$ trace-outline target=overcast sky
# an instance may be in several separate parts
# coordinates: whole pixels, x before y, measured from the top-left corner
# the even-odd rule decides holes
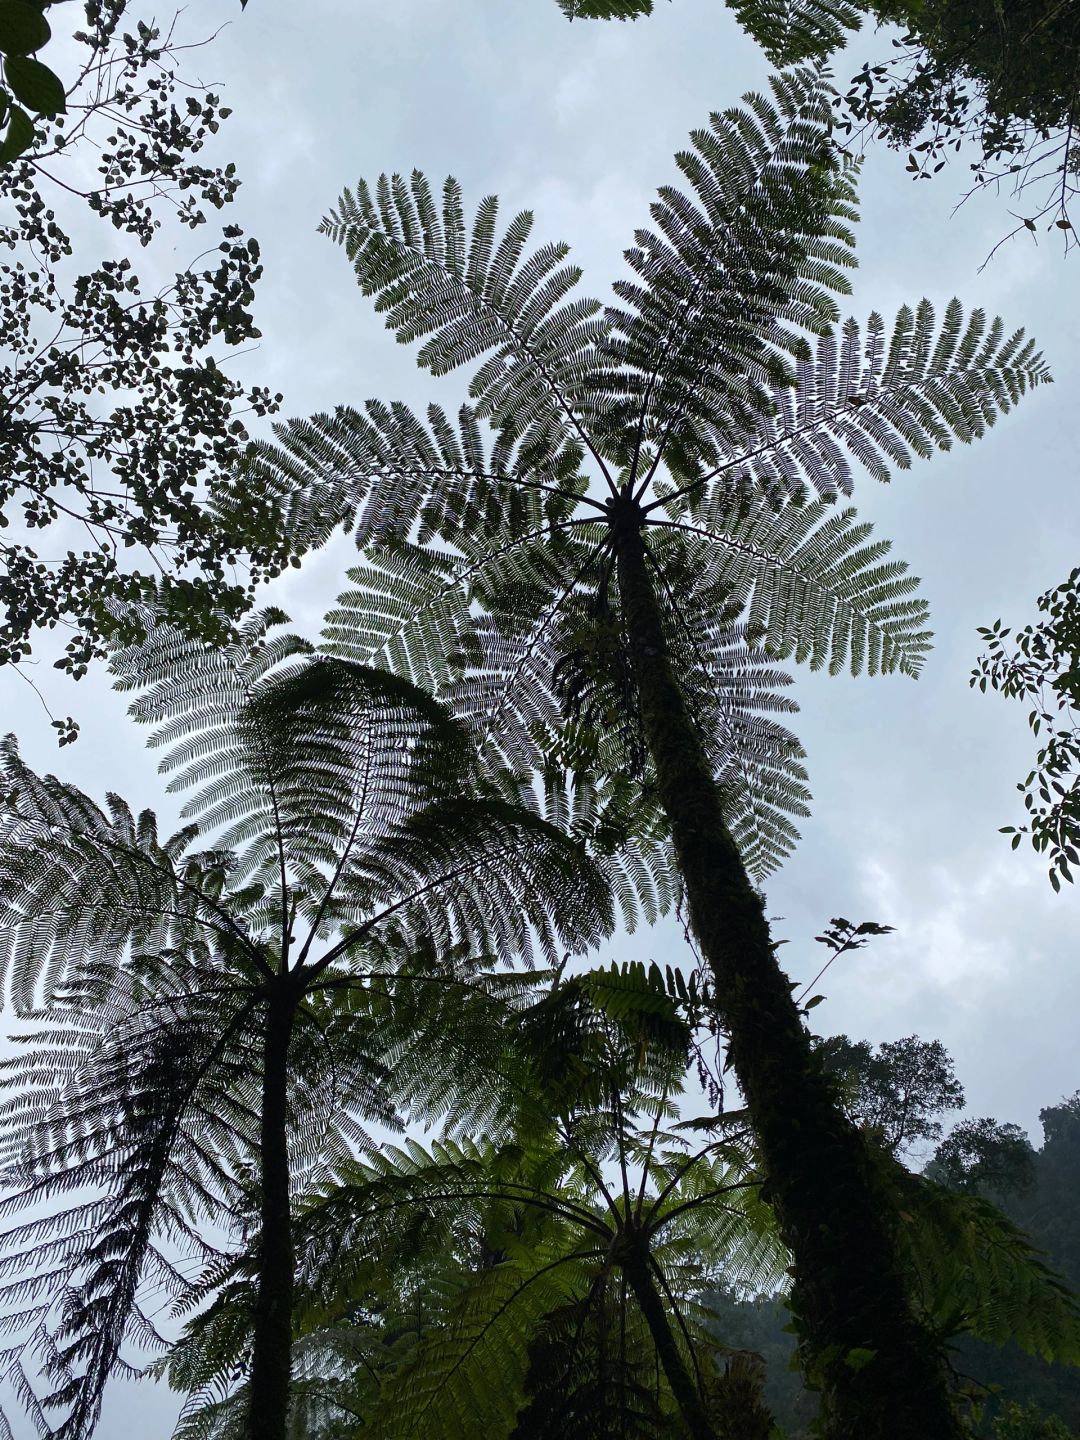
[[[1054,239],[1006,245],[980,274],[984,256],[1011,223],[1008,197],[973,202],[950,215],[963,181],[962,164],[930,183],[912,184],[902,159],[875,149],[863,169],[859,267],[850,309],[859,318],[928,296],[940,307],[954,293],[1037,336],[1058,382],[1029,397],[976,447],[958,449],[880,486],[862,479],[855,502],[925,581],[937,646],[918,683],[902,678],[837,680],[800,671],[796,728],[807,748],[815,799],[801,846],[767,888],[790,972],[808,980],[827,956],[812,938],[831,915],[886,922],[896,933],[830,970],[816,1028],[879,1041],[914,1033],[943,1040],[969,1096],[969,1113],[1018,1121],[1039,1138],[1038,1110],[1080,1087],[1076,1048],[1080,980],[1075,941],[1079,895],[1055,896],[1028,849],[1013,854],[996,827],[1019,819],[1015,784],[1034,763],[1022,706],[968,690],[979,623],[1031,619],[1035,597],[1077,564],[1076,355],[1072,301],[1080,259],[1064,262]],[[585,270],[585,292],[603,296],[688,130],[765,80],[766,66],[718,0],[677,0],[634,25],[566,24],[552,0],[190,0],[183,22],[191,35],[208,32],[233,7],[238,13],[197,65],[235,110],[220,136],[220,158],[236,160],[244,185],[232,217],[259,237],[267,272],[256,304],[264,340],[242,363],[246,379],[283,390],[289,415],[371,398],[464,399],[465,375],[437,382],[416,369],[358,293],[342,251],[314,233],[343,186],[385,170],[422,168],[434,181],[456,174],[468,200],[496,190],[508,211],[533,207],[538,239],[568,239]],[[58,753],[42,710],[16,678],[0,672],[5,728],[15,728],[26,755],[99,796],[108,787],[135,803],[171,807],[123,707],[98,676],[70,688],[42,664],[35,676],[58,713],[76,713],[83,739]],[[314,557],[274,598],[314,632],[354,553],[346,543]],[[143,1391],[110,1405],[101,1440],[128,1437],[134,1405],[142,1435],[168,1434],[167,1401]],[[673,924],[607,947],[612,956],[680,960],[682,941]],[[159,258],[165,268],[191,258],[183,251]]]

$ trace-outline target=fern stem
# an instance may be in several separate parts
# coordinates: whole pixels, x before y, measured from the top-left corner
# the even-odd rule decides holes
[[[255,1304],[249,1404],[246,1426],[247,1440],[286,1440],[291,1373],[292,1316],[295,1263],[290,1205],[290,1179],[287,1131],[288,1054],[298,995],[295,985],[280,982],[269,987],[265,1022],[260,1129],[261,1153],[261,1188],[257,1294]]]
[[[686,889],[692,926],[714,978],[717,1008],[729,1039],[730,1057],[755,1128],[781,1235],[796,1259],[793,1311],[801,1333],[801,1359],[809,1377],[824,1388],[828,1440],[953,1440],[961,1433],[948,1398],[945,1367],[937,1346],[913,1313],[896,1246],[890,1207],[880,1194],[862,1138],[842,1114],[829,1081],[816,1062],[789,982],[778,964],[763,909],[724,819],[720,794],[671,662],[641,527],[644,516],[636,506],[612,516],[619,590],[646,740]]]

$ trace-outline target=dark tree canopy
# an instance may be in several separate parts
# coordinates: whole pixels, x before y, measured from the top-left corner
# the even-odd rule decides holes
[[[245,415],[270,413],[280,399],[261,387],[246,389],[224,369],[230,351],[258,336],[251,308],[261,268],[258,244],[231,224],[191,248],[203,252],[161,289],[143,284],[128,253],[116,257],[116,231],[126,238],[125,250],[180,242],[231,201],[239,184],[234,166],[202,158],[228,112],[217,95],[191,82],[190,57],[174,23],[160,28],[129,16],[127,0],[87,0],[84,26],[73,38],[79,60],[62,112],[40,117],[30,146],[0,169],[2,268],[0,272],[0,522],[6,529],[0,545],[0,663],[16,663],[29,653],[40,628],[61,626],[69,634],[61,666],[78,676],[102,649],[109,622],[108,602],[144,595],[151,582],[175,614],[206,623],[211,602],[233,617],[247,605],[247,582],[280,568],[272,530],[253,535],[249,524],[209,517],[203,505],[208,489],[224,487],[247,445]],[[228,569],[236,558],[249,561],[249,574],[238,584]]]
[[[1013,234],[1059,230],[1068,250],[1076,243],[1068,208],[1077,191],[1078,159],[1073,130],[1080,113],[1080,14],[1074,5],[1053,0],[1007,0],[992,5],[983,0],[870,0],[869,9],[879,20],[898,24],[904,32],[886,63],[865,66],[843,99],[849,127],[863,121],[896,148],[909,150],[909,170],[918,178],[929,178],[968,140],[973,189],[1004,182],[1020,212]]]
[[[924,1041],[915,1035],[874,1046],[869,1041],[852,1041],[843,1034],[823,1041],[821,1046],[827,1069],[838,1076],[844,1088],[848,1110],[856,1123],[876,1133],[889,1150],[896,1154],[920,1143],[939,1139],[943,1128],[940,1115],[963,1107],[964,1089],[955,1075],[952,1060],[941,1041]]]
[[[936,1149],[930,1170],[945,1183],[954,1188],[988,1193],[999,1196],[1024,1190],[1032,1183],[1034,1154],[1026,1133],[1017,1124],[997,1122],[989,1117],[962,1121]]]

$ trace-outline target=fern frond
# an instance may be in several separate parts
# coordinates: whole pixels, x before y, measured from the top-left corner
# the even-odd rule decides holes
[[[450,948],[471,937],[505,961],[515,956],[531,957],[537,951],[552,961],[567,947],[576,950],[596,943],[614,922],[603,879],[580,848],[538,817],[494,798],[443,802],[412,815],[372,853],[344,871],[345,890],[353,897],[368,895],[370,909],[417,935],[431,937],[438,947]],[[363,920],[355,936],[348,929],[334,949],[342,954],[373,928],[373,921]]]
[[[330,414],[274,426],[277,443],[257,442],[246,460],[248,481],[238,502],[248,507],[251,493],[263,497],[289,544],[297,554],[321,547],[339,527],[354,529],[358,545],[428,538],[500,525],[521,529],[562,517],[585,489],[579,474],[581,449],[576,443],[554,448],[548,455],[531,457],[503,435],[488,443],[473,407],[461,407],[456,428],[440,406],[429,406],[425,423],[405,405],[369,401],[362,412],[344,405]],[[523,469],[530,473],[529,484],[520,484]]]
[[[876,479],[887,481],[892,468],[909,469],[915,456],[922,459],[982,437],[999,415],[1007,414],[1027,391],[1050,380],[1047,365],[1022,330],[1007,335],[1000,318],[989,322],[977,308],[966,317],[958,299],[951,300],[939,322],[930,301],[924,300],[914,309],[902,307],[888,336],[881,315],[871,314],[865,328],[849,317],[839,336],[831,331],[819,337],[814,355],[797,360],[794,386],[772,388],[772,408],[760,412],[747,430],[726,423],[709,427],[713,473],[687,484],[675,508],[702,517],[727,504],[732,480],[736,478],[744,491],[776,499],[811,489],[827,499],[853,491],[852,459]]]
[[[150,953],[204,946],[212,939],[242,941],[244,936],[197,878],[184,875],[194,862],[187,850],[195,834],[189,828],[160,845],[153,816],[146,812],[137,819],[119,797],[110,797],[108,814],[76,788],[51,777],[39,778],[22,761],[13,736],[0,745],[0,784],[5,792],[0,821],[0,964],[6,995],[19,1013],[29,1014],[72,982],[88,965],[104,961],[116,965],[129,950]]]
[[[462,558],[427,547],[401,544],[376,550],[367,561],[347,573],[352,589],[343,592],[325,618],[323,634],[326,652],[364,665],[387,669],[438,695],[459,678],[466,664],[476,660],[478,648],[469,609],[469,590],[462,582]]]
[[[768,387],[794,381],[788,357],[806,352],[805,332],[821,333],[837,318],[833,293],[849,290],[844,271],[852,265],[853,186],[829,151],[829,99],[823,76],[806,68],[772,80],[773,101],[748,94],[743,106],[712,117],[709,129],[692,133],[693,149],[675,157],[694,198],[666,186],[651,209],[655,231],[639,231],[626,257],[639,280],[616,282],[615,289],[624,307],[607,312],[612,334],[606,348],[617,368],[607,383],[617,392],[619,437],[606,425],[619,459],[636,473],[649,444],[679,469],[692,465],[707,446],[707,430],[769,409]]]
[[[890,560],[891,542],[873,540],[871,525],[858,522],[854,509],[839,510],[827,501],[748,508],[736,499],[725,509],[716,504],[707,523],[673,522],[673,536],[690,549],[684,566],[691,572],[708,573],[710,565],[721,578],[732,607],[743,619],[747,635],[778,659],[791,656],[815,669],[827,665],[833,675],[848,666],[855,675],[865,668],[872,674],[895,671],[916,676],[930,644],[928,604],[913,594],[919,583],[903,562]]]
[[[845,0],[729,0],[729,4],[740,24],[760,44],[771,63],[781,66],[800,63],[806,60],[826,58],[845,43],[850,32],[859,28],[865,13]],[[566,19],[636,19],[653,13],[655,0],[556,0]]]
[[[42,1331],[19,1336],[15,1352],[48,1352],[41,1369],[51,1388],[45,1403],[65,1416],[53,1433],[65,1440],[84,1440],[95,1427],[107,1379],[125,1366],[120,1350],[126,1343],[143,1352],[165,1347],[144,1306],[147,1287],[179,1304],[195,1289],[189,1265],[205,1266],[217,1252],[192,1227],[193,1220],[228,1227],[237,1184],[226,1172],[239,1135],[235,1106],[199,1103],[215,1038],[228,1024],[228,995],[209,993],[185,1015],[162,1015],[137,984],[125,993],[113,986],[111,1003],[88,1023],[80,994],[70,998],[70,1018],[61,1004],[40,1034],[21,1037],[36,1047],[4,1063],[4,1169],[10,1188],[1,1208],[5,1220],[29,1207],[31,1219],[7,1228],[0,1237],[5,1273],[32,1277]],[[26,1288],[25,1277],[0,1287],[0,1303],[9,1308]],[[41,1071],[52,1040],[55,1065],[50,1078]],[[253,1151],[249,1113],[246,1138],[248,1159]],[[71,1195],[97,1194],[97,1198],[72,1204]],[[24,1317],[8,1315],[17,1332]],[[191,1111],[202,1112],[193,1132]]]
[[[904,1176],[905,1219],[899,1235],[918,1280],[920,1300],[930,1318],[946,1336],[965,1331],[996,1346],[1012,1341],[1027,1353],[1055,1363],[1080,1365],[1080,1299],[1048,1267],[1024,1233],[990,1203],[974,1195],[952,1191],[920,1177]]]
[[[429,337],[418,353],[418,362],[436,375],[482,360],[469,388],[479,416],[491,421],[501,436],[521,441],[526,452],[539,456],[559,451],[574,434],[584,438],[579,419],[595,404],[596,347],[606,330],[599,301],[569,298],[580,278],[581,270],[564,264],[569,247],[552,243],[527,251],[534,216],[520,212],[500,234],[496,197],[482,199],[471,226],[466,223],[461,189],[451,176],[444,184],[440,206],[423,174],[415,170],[410,178],[381,176],[373,189],[361,180],[353,191],[346,190],[319,229],[345,248],[364,293],[375,297],[376,307],[402,344]]]

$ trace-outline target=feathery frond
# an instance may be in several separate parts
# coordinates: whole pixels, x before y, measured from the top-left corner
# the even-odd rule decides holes
[[[4,748],[0,870],[5,981],[32,1026],[21,1055],[0,1065],[10,1096],[0,1107],[0,1169],[12,1190],[0,1203],[0,1299],[11,1340],[0,1365],[32,1413],[59,1409],[62,1440],[85,1440],[95,1424],[106,1380],[129,1364],[122,1351],[163,1348],[145,1301],[149,1286],[180,1310],[229,1288],[252,1233],[265,1225],[266,1090],[271,1038],[279,1033],[286,1191],[309,1192],[372,1144],[367,1125],[399,1126],[402,1110],[427,1119],[464,1116],[473,1098],[487,1117],[503,1083],[501,1029],[523,1001],[494,967],[541,954],[553,963],[606,934],[613,918],[604,876],[577,842],[482,779],[464,729],[428,694],[391,671],[313,655],[273,611],[251,617],[233,643],[214,647],[179,632],[150,610],[139,615],[141,639],[116,655],[114,668],[159,749],[173,790],[188,790],[185,830],[161,843],[152,813],[137,818],[114,796],[106,813],[73,786],[32,774],[10,741]],[[43,1400],[35,1392],[38,1369],[51,1391]],[[209,1425],[232,1424],[228,1404]]]
[[[693,150],[675,156],[693,196],[665,186],[651,209],[655,231],[640,230],[625,257],[638,280],[616,282],[614,289],[623,306],[608,311],[612,334],[604,349],[618,365],[609,383],[619,397],[615,416],[605,420],[604,433],[621,463],[637,471],[644,447],[652,445],[676,472],[694,464],[702,448],[702,427],[739,423],[769,406],[768,386],[793,382],[789,357],[806,353],[806,333],[823,333],[838,317],[833,295],[850,289],[844,271],[853,264],[854,188],[829,147],[829,100],[819,72],[806,68],[772,79],[773,104],[759,95],[746,95],[743,107],[711,117],[710,128],[692,133]]]
[[[800,63],[809,59],[825,59],[844,44],[851,31],[859,29],[865,12],[844,0],[727,0],[741,26],[760,44],[770,62],[780,66]],[[631,20],[652,14],[655,0],[556,0],[566,19]]]
[[[939,324],[933,306],[924,298],[914,310],[902,306],[887,337],[883,317],[873,312],[864,329],[852,317],[845,321],[839,338],[831,330],[817,339],[815,352],[796,361],[794,386],[773,387],[771,408],[759,412],[747,429],[727,423],[706,425],[711,444],[701,461],[708,471],[679,489],[677,500],[664,502],[664,491],[657,486],[657,500],[680,513],[706,514],[717,504],[726,505],[732,484],[776,502],[809,489],[826,499],[853,492],[852,460],[873,477],[887,482],[891,468],[909,469],[914,457],[929,459],[936,450],[949,451],[956,440],[967,444],[979,438],[1030,389],[1049,380],[1047,366],[1022,330],[1007,335],[1000,318],[989,322],[978,308],[965,317],[960,301],[950,300]]]
[[[569,248],[559,243],[526,250],[534,221],[531,212],[522,211],[499,233],[497,198],[483,198],[470,225],[466,222],[461,189],[452,177],[445,181],[440,206],[423,174],[415,170],[407,183],[403,176],[381,176],[372,190],[363,180],[342,194],[337,207],[322,223],[321,232],[345,247],[361,287],[403,344],[426,338],[417,361],[437,375],[483,359],[469,388],[479,416],[490,420],[503,439],[520,440],[527,454],[544,455],[560,450],[594,404],[596,345],[606,329],[598,300],[568,298],[582,276],[579,268],[564,264]]]
[[[360,282],[401,342],[421,341],[420,362],[437,373],[472,366],[472,401],[455,424],[437,407],[422,421],[403,406],[369,405],[283,426],[252,463],[296,528],[317,544],[341,523],[353,527],[366,556],[329,620],[332,653],[428,683],[470,727],[492,774],[524,776],[540,768],[555,793],[584,779],[647,774],[612,553],[619,525],[645,531],[666,638],[724,795],[728,822],[752,871],[764,876],[791,850],[808,797],[799,744],[777,719],[793,708],[774,660],[790,656],[818,667],[917,674],[929,644],[926,609],[908,572],[849,510],[831,514],[819,503],[851,491],[855,465],[880,478],[959,441],[975,440],[1048,372],[1031,341],[951,302],[939,322],[928,302],[900,311],[890,334],[875,314],[864,331],[851,319],[837,331],[836,296],[848,290],[856,171],[839,166],[830,147],[828,78],[810,66],[775,79],[770,98],[752,95],[696,133],[677,159],[686,189],[664,188],[626,257],[632,271],[606,309],[570,298],[578,277],[561,245],[530,251],[531,214],[499,230],[495,202],[486,199],[467,224],[460,189],[450,180],[439,202],[421,175],[348,191],[323,230],[346,246]],[[836,6],[757,7],[755,23],[790,31],[848,23]]]
[[[975,1195],[953,1191],[905,1172],[902,1178],[907,1219],[902,1232],[908,1259],[918,1277],[919,1295],[936,1327],[945,1335],[967,1332],[997,1346],[1013,1342],[1027,1353],[1055,1363],[1080,1365],[1080,1301],[1060,1278],[1051,1271],[1023,1232],[990,1203]]]

